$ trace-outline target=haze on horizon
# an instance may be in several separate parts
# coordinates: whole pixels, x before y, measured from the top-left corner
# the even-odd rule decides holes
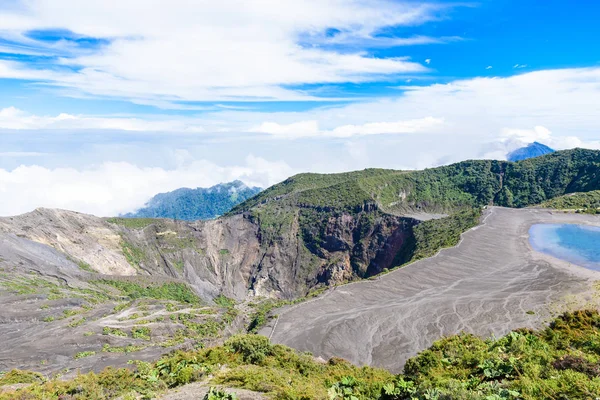
[[[15,215],[40,207],[56,207],[106,216],[133,211],[154,195],[181,187],[204,187],[237,179],[264,188],[299,172],[338,172],[373,167],[403,169],[425,168],[471,158],[505,158],[508,152],[535,140],[559,150],[573,147],[600,148],[600,54],[597,50],[599,4],[584,1],[575,5],[556,0],[523,3],[515,0],[482,0],[477,2],[366,0],[189,1],[151,2],[139,0],[11,0],[0,2],[0,215]]]

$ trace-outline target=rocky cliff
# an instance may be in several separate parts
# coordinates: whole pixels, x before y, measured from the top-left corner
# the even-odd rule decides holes
[[[260,219],[247,212],[211,221],[188,222],[159,219],[130,220],[117,218],[105,219],[64,210],[38,209],[24,215],[0,219],[0,232],[16,235],[54,248],[82,267],[105,275],[122,276],[138,275],[171,278],[188,282],[202,298],[211,299],[220,294],[241,300],[249,296],[292,298],[304,295],[310,290],[323,285],[330,285],[375,274],[392,266],[394,255],[398,252],[416,220],[382,214],[375,209],[353,214],[345,213],[335,216],[327,216],[327,221],[318,231],[302,230],[303,213],[297,210],[292,213],[287,225],[278,227],[276,234],[270,235],[262,229]]]

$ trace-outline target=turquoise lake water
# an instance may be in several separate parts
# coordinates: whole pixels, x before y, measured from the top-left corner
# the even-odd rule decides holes
[[[531,227],[529,231],[531,245],[536,250],[566,261],[576,264],[595,271],[600,271],[600,228],[588,226],[572,224],[536,224]]]

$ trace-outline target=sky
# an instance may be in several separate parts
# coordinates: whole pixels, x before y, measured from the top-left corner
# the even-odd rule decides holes
[[[265,188],[300,172],[331,173],[368,168],[421,169],[473,158],[505,159],[507,152],[537,140],[556,149],[579,147],[600,149],[600,46],[599,1],[482,0],[474,2],[394,0],[77,0],[1,0],[0,5],[0,216],[15,215],[41,207],[57,207],[109,217],[138,209],[155,194],[183,187],[204,187],[237,179]]]

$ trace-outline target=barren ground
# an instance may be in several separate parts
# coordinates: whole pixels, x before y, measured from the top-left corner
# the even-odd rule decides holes
[[[438,338],[464,331],[487,337],[491,335],[500,336],[515,328],[540,326],[551,316],[571,306],[583,307],[596,301],[593,284],[600,274],[533,251],[528,244],[528,228],[535,223],[572,223],[600,225],[600,216],[572,214],[536,209],[510,209],[493,207],[484,212],[484,223],[464,234],[458,247],[442,250],[437,256],[419,261],[376,279],[337,287],[316,300],[279,310],[279,316],[260,332],[277,343],[281,343],[326,359],[333,356],[342,357],[360,365],[380,366],[399,373],[407,359],[429,346]]]

